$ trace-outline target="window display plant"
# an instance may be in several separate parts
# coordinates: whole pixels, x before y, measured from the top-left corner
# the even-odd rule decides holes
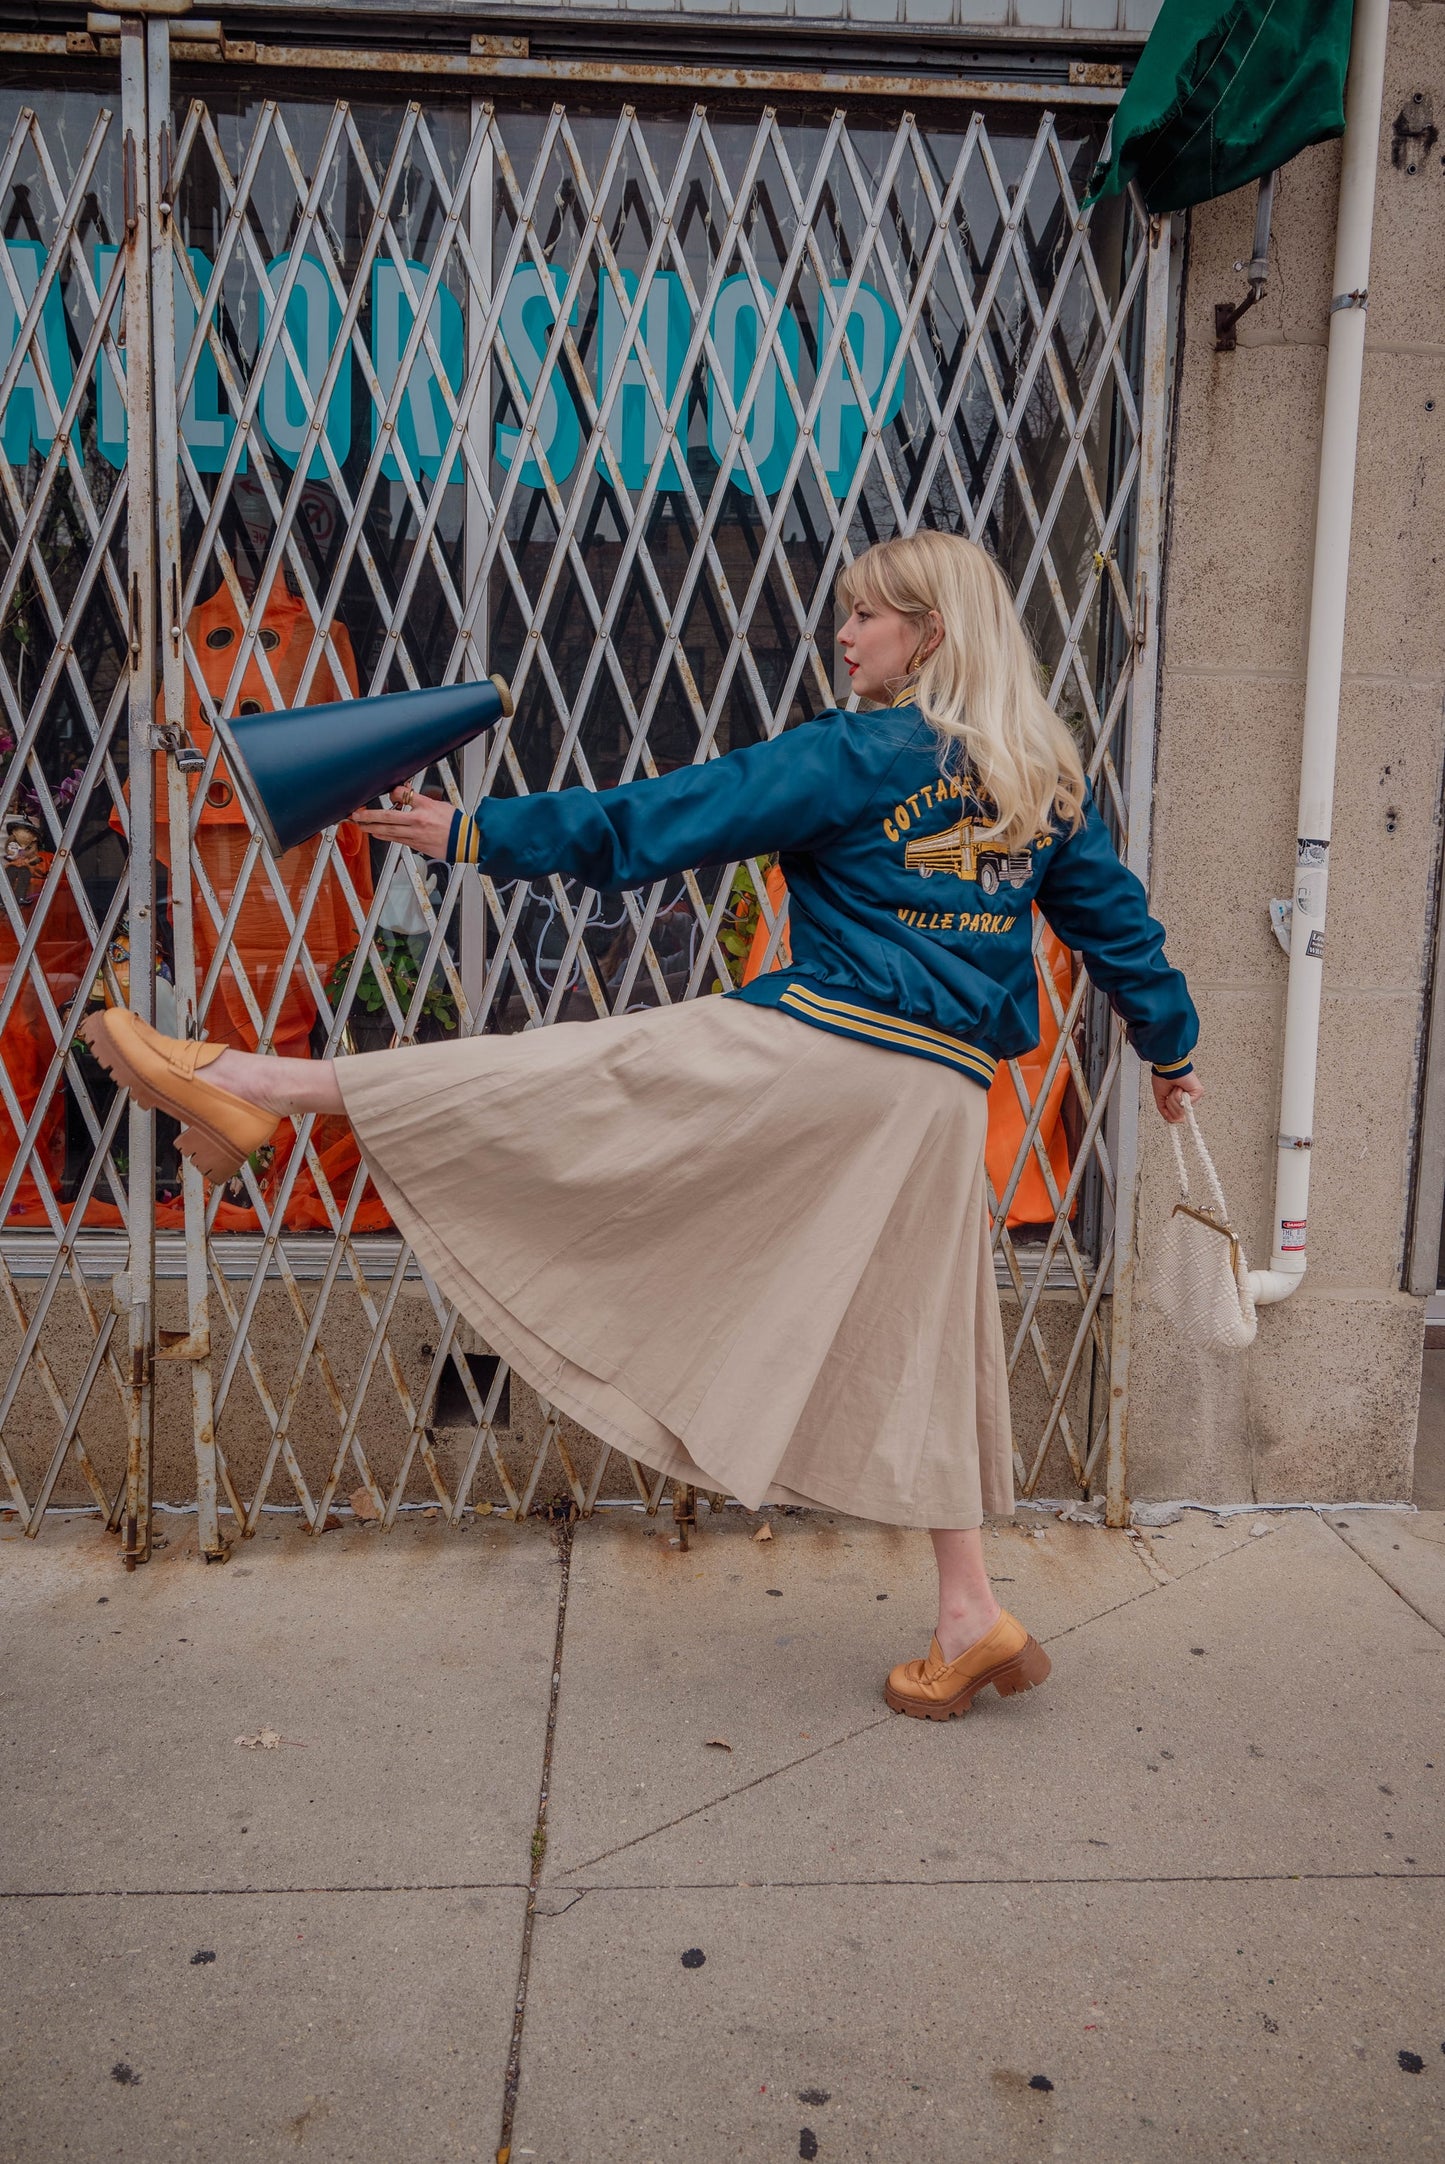
[[[405,933],[378,928],[356,986],[349,1024],[356,1037],[391,1039],[392,1022],[375,968],[378,957],[397,1006],[406,1014],[414,997],[425,942]],[[439,970],[428,984],[417,1019],[418,1034],[428,1036],[456,1031],[457,1005]],[[329,1004],[335,1009],[342,999],[357,951],[355,947],[337,961],[327,979],[325,987]]]
[[[738,865],[729,893],[727,907],[721,921],[718,936],[719,943],[727,959],[730,987],[715,979],[713,989],[719,993],[742,986],[747,962],[761,918],[758,890],[747,863]],[[775,858],[762,859],[764,875]]]

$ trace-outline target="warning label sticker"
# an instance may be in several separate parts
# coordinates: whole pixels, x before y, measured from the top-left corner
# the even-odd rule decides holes
[[[1285,1252],[1303,1250],[1306,1245],[1306,1220],[1289,1221],[1281,1221],[1281,1249]]]

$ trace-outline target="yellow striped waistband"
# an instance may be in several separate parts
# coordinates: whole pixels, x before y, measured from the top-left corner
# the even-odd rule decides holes
[[[987,1088],[993,1081],[998,1063],[991,1055],[932,1026],[844,1001],[797,983],[783,992],[779,1004],[824,1027],[941,1061],[958,1068]]]

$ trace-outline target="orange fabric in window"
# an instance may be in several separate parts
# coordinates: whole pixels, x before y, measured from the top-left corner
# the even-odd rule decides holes
[[[1036,1102],[1059,1032],[1044,987],[1042,971],[1048,967],[1065,1007],[1073,990],[1072,956],[1046,925],[1036,964],[1039,987],[1039,1045],[1019,1061],[1031,1104]],[[997,1195],[1007,1183],[1023,1136],[1025,1118],[1012,1077],[1002,1065],[989,1092],[986,1162],[989,1179]],[[1069,1076],[1066,1061],[1054,1077],[1038,1129],[1060,1194],[1064,1191],[1071,1169],[1062,1111]],[[1008,1226],[1051,1222],[1054,1213],[1036,1155],[1032,1148],[1008,1214]],[[767,926],[760,918],[744,970],[743,983],[749,984],[760,973],[767,944]],[[776,864],[766,873],[766,895],[775,915],[787,897],[786,880]],[[788,967],[791,958],[786,931],[770,968]]]
[[[37,1106],[55,1050],[54,1038],[28,970],[0,1038],[0,1053],[25,1124]],[[56,1006],[64,1019],[81,986],[90,950],[80,913],[67,885],[62,882],[53,896],[37,946],[37,958]],[[39,1164],[53,1191],[63,1174],[66,1156],[64,1086],[58,1083],[35,1138],[30,1164]],[[6,1223],[42,1227],[49,1222],[35,1175],[28,1165],[18,1181]],[[9,992],[20,944],[8,918],[0,913],[0,997]],[[20,1141],[7,1108],[0,1099],[0,1181],[9,1178]],[[42,854],[29,874],[37,891],[50,869],[52,857]]]
[[[743,974],[743,986],[751,983],[761,972],[769,935],[768,925],[759,911],[759,918]],[[786,881],[779,865],[773,864],[765,875],[765,893],[775,918],[787,899]],[[771,970],[791,966],[791,949],[788,929],[784,927]]]
[[[1039,1044],[1018,1061],[1032,1107],[1038,1100],[1048,1062],[1059,1039],[1059,1030],[1043,984],[1043,969],[1047,966],[1065,1008],[1073,990],[1072,955],[1046,924],[1036,959],[1039,988]],[[994,1194],[1001,1194],[1011,1173],[1024,1132],[1025,1116],[1012,1075],[1002,1063],[989,1092],[986,1166]],[[1064,1059],[1050,1087],[1038,1128],[1058,1192],[1062,1193],[1072,1172],[1062,1112],[1070,1072]],[[1054,1211],[1036,1153],[1032,1146],[1006,1219],[1009,1226],[1052,1223]]]

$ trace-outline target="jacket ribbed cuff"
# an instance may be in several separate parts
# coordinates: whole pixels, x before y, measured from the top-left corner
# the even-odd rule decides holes
[[[451,863],[477,864],[480,860],[480,832],[475,818],[458,809],[453,812],[446,848],[446,860]]]
[[[1178,1061],[1170,1063],[1152,1063],[1152,1073],[1165,1079],[1176,1080],[1193,1071],[1193,1058],[1192,1053]]]

